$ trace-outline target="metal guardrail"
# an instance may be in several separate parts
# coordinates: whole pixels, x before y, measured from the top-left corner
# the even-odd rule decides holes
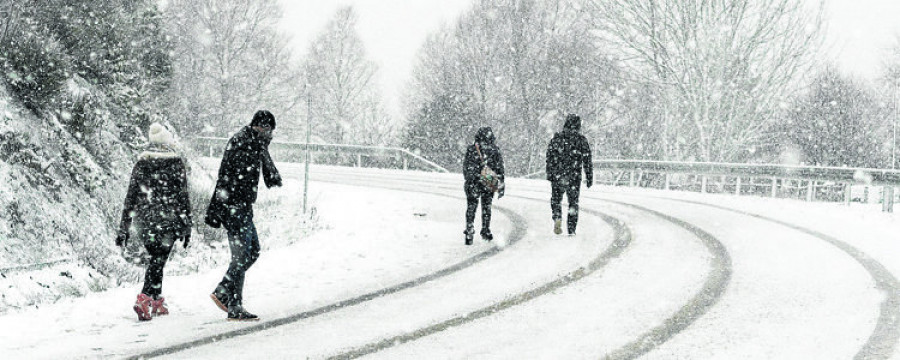
[[[644,174],[664,174],[662,189],[669,190],[672,186],[672,175],[688,175],[701,177],[700,192],[707,192],[708,182],[711,177],[731,177],[734,181],[728,185],[734,187],[735,194],[740,194],[749,186],[760,187],[753,179],[768,179],[766,186],[771,188],[771,196],[775,197],[780,187],[786,187],[785,180],[806,182],[806,196],[808,201],[815,201],[815,192],[819,182],[836,184],[843,187],[845,203],[851,202],[851,185],[883,186],[882,197],[883,211],[892,211],[894,196],[894,187],[900,185],[900,170],[880,169],[781,165],[777,164],[751,164],[700,162],[652,161],[638,160],[620,160],[603,159],[593,161],[594,172],[617,171],[628,175],[627,185],[634,186],[640,183]],[[533,178],[541,175],[545,172],[541,171],[525,177]],[[743,183],[743,179],[749,179],[748,183]]]
[[[8,267],[0,268],[0,273],[12,273],[30,271],[38,270],[54,266],[59,264],[70,263],[77,261],[73,258],[63,258],[40,263],[17,265]]]
[[[357,167],[363,167],[367,159],[379,159],[375,163],[383,165],[387,163],[395,163],[396,167],[406,170],[411,168],[440,172],[449,172],[448,170],[408,150],[400,148],[339,144],[326,144],[285,142],[273,141],[269,147],[270,154],[278,161],[285,161],[292,157],[302,159],[299,155],[308,148],[311,153],[316,153],[320,159],[328,156],[339,157],[346,157],[355,162]],[[211,156],[221,156],[229,139],[209,137],[195,137],[190,140],[192,147],[196,150]]]

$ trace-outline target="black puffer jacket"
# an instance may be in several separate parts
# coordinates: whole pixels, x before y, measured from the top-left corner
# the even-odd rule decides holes
[[[253,205],[257,198],[260,172],[262,172],[265,183],[268,188],[282,185],[282,179],[269,154],[268,147],[270,140],[259,136],[250,126],[246,126],[231,138],[226,148],[219,170],[217,183],[206,214],[206,223],[216,228],[228,220],[228,207],[245,207]]]
[[[116,241],[117,245],[122,246],[129,240],[131,234],[144,232],[169,233],[185,241],[189,240],[192,223],[191,209],[187,186],[186,168],[183,160],[170,150],[163,147],[151,147],[141,155],[133,170],[122,213],[120,227]]]
[[[563,131],[556,133],[548,146],[546,154],[546,171],[547,179],[551,181],[558,181],[565,178],[571,181],[580,182],[582,169],[585,174],[587,184],[593,184],[593,176],[592,158],[590,146],[584,135],[580,134],[581,122],[580,118],[576,116],[567,116]]]
[[[478,179],[483,168],[482,159],[478,152],[480,150],[488,167],[495,171],[501,183],[504,183],[505,176],[505,172],[502,155],[500,150],[495,143],[495,137],[490,127],[482,127],[477,131],[474,143],[468,146],[465,156],[463,172],[465,180],[465,189],[467,194],[482,194],[490,192]]]

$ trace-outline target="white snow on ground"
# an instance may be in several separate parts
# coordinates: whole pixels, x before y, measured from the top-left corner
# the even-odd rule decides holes
[[[598,358],[659,325],[693,296],[711,269],[708,251],[693,234],[652,214],[606,201],[611,200],[637,204],[694,224],[722,241],[732,261],[732,278],[720,301],[688,328],[647,354],[647,358],[847,359],[855,354],[872,332],[883,296],[858,262],[827,242],[796,230],[740,214],[666,199],[681,198],[757,213],[825,233],[857,248],[900,278],[900,217],[868,207],[724,195],[709,195],[597,186],[582,192],[582,208],[599,211],[622,220],[633,231],[632,243],[621,256],[588,277],[519,305],[371,355],[376,358]],[[321,175],[312,179],[352,183],[356,186],[310,182],[317,213],[328,228],[285,248],[266,251],[248,273],[245,291],[247,308],[268,320],[310,310],[409,280],[459,262],[493,246],[480,241],[471,247],[462,246],[464,199],[380,188],[392,184],[399,188],[431,190],[461,196],[461,175],[344,169],[350,176]],[[234,357],[319,358],[420,329],[495,303],[558,278],[585,264],[610,245],[611,231],[599,218],[583,213],[577,237],[553,236],[550,231],[547,182],[512,179],[506,197],[495,202],[525,217],[529,229],[524,238],[491,258],[443,278],[370,301],[268,330],[173,354],[171,358],[229,358]],[[224,321],[225,316],[207,297],[224,272],[224,268],[198,275],[166,277],[164,287],[173,315],[140,324],[130,307],[140,287],[118,289],[0,317],[0,353],[5,358],[68,358],[121,357],[248,326]],[[288,178],[284,187],[267,195],[301,199],[302,167],[279,163]],[[513,224],[496,209],[493,230],[498,239],[509,235]],[[279,221],[290,230],[291,216],[257,222]],[[335,174],[335,169],[315,167],[315,174]],[[290,199],[284,206],[297,206],[299,202]],[[897,344],[892,358],[900,358]]]

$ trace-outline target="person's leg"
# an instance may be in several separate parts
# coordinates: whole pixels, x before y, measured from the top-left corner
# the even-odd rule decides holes
[[[482,212],[482,229],[480,234],[484,239],[489,241],[493,239],[493,236],[490,230],[490,226],[492,213],[492,205],[493,193],[487,192],[489,193],[482,194],[480,198],[481,202]]]
[[[466,184],[465,189],[466,198],[467,204],[466,214],[465,215],[466,227],[464,231],[465,238],[465,242],[467,245],[471,245],[474,232],[474,222],[475,214],[478,204],[478,197],[474,193],[470,185]]]
[[[552,218],[554,221],[554,234],[561,234],[561,221],[562,215],[561,206],[562,196],[565,191],[565,187],[563,186],[561,181],[555,181],[551,183],[551,204]]]
[[[234,277],[233,294],[234,304],[238,305],[242,305],[243,291],[246,271],[255,263],[259,256],[260,252],[260,248],[257,231],[251,218],[245,225],[242,230],[243,255],[241,256],[242,260],[238,269],[240,273]]]
[[[223,278],[216,288],[213,294],[217,303],[223,310],[227,311],[227,307],[235,303],[236,289],[237,282],[243,281],[244,269],[244,265],[247,261],[246,238],[247,223],[252,221],[244,210],[239,210],[230,216],[230,218],[224,225],[228,234],[228,241],[230,250],[231,258],[229,266]]]
[[[569,234],[575,234],[578,220],[580,187],[580,181],[572,181],[566,192],[569,205],[569,209],[567,219],[567,229]]]
[[[153,233],[149,233],[141,237],[144,238],[144,246],[150,257],[149,262],[145,270],[144,284],[141,292],[149,296],[154,297],[161,294],[161,290],[164,266],[168,258],[169,252],[162,236]]]

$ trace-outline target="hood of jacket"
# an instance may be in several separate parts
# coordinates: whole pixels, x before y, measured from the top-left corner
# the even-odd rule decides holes
[[[569,114],[566,118],[564,126],[564,130],[574,131],[575,132],[579,132],[581,128],[581,120],[579,116],[574,114]]]
[[[491,127],[481,127],[477,132],[475,136],[475,142],[481,144],[489,145],[493,145],[495,141],[495,137],[492,131]]]

